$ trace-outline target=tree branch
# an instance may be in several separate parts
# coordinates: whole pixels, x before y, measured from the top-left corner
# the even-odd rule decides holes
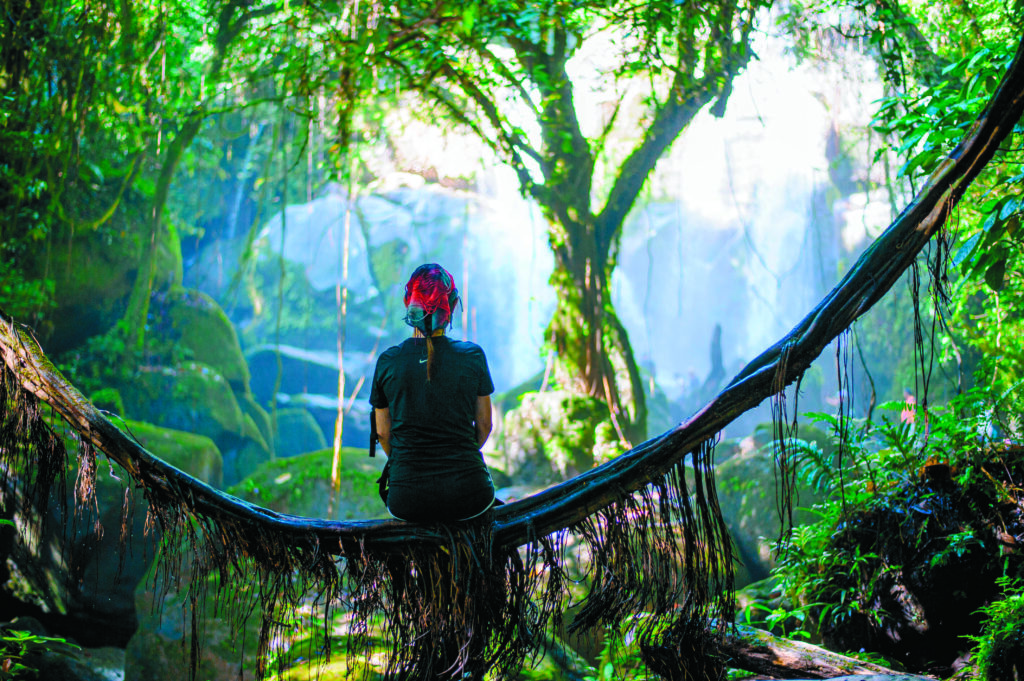
[[[782,679],[825,679],[851,675],[884,675],[898,677],[903,681],[928,681],[930,677],[908,674],[832,652],[817,646],[776,636],[768,632],[737,624],[733,630],[728,630],[719,645],[719,652],[724,655],[727,666]]]

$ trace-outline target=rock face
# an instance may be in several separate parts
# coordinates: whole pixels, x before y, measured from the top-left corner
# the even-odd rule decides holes
[[[325,449],[327,444],[323,431],[309,411],[303,408],[279,409],[276,416],[277,420],[278,443],[277,456],[282,457],[291,457]]]
[[[232,484],[272,457],[274,439],[269,416],[251,394],[249,369],[234,328],[221,308],[213,299],[202,293],[177,286],[155,296],[153,302],[153,329],[163,342],[172,344],[171,350],[158,353],[154,362],[119,388],[124,407],[132,417],[168,428],[204,435],[214,441],[222,455],[224,483]]]

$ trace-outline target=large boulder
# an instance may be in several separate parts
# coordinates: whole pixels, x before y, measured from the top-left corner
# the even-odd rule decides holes
[[[56,309],[48,315],[42,333],[47,351],[52,356],[78,346],[84,338],[107,332],[121,319],[140,268],[144,263],[142,256],[149,247],[148,219],[118,211],[102,230],[79,230],[67,247],[52,249],[49,277],[54,278]],[[173,224],[165,220],[165,228],[158,234],[155,290],[163,290],[182,283],[183,269],[180,239]],[[120,233],[119,238],[111,238],[111,233]]]
[[[194,361],[188,361],[173,367],[155,367],[150,371],[143,372],[132,385],[122,387],[121,392],[130,414],[141,413],[145,419],[165,427],[206,436],[215,442],[223,457],[225,484],[231,484],[249,472],[254,465],[271,458],[271,449],[254,415],[263,421],[258,405],[251,401],[244,401],[247,409],[243,409],[229,381],[213,367]],[[239,465],[239,459],[244,460],[246,467]]]
[[[177,346],[197,362],[212,367],[227,380],[235,392],[245,394],[249,391],[250,371],[242,352],[235,329],[220,306],[207,294],[175,285],[167,293],[154,296],[154,329],[176,342]]]
[[[303,408],[279,409],[276,415],[277,429],[277,455],[281,457],[289,457],[325,449],[327,444],[324,434],[317,422],[310,412]]]
[[[344,520],[389,517],[378,495],[376,481],[386,460],[383,456],[370,458],[364,449],[342,448],[340,464],[340,490],[335,496],[332,511],[328,514],[331,503],[331,471],[333,463],[333,450],[327,449],[264,463],[245,479],[230,488],[229,492],[245,500],[280,512],[303,516]]]

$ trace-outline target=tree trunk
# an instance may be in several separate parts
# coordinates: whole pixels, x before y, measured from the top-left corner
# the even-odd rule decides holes
[[[768,632],[745,626],[737,625],[734,631],[727,634],[721,642],[719,650],[725,657],[727,666],[782,679],[825,679],[851,675],[886,675],[910,681],[917,680],[923,681],[929,677],[907,674],[874,664],[829,651],[817,646],[776,636]]]
[[[557,306],[547,332],[557,354],[556,375],[560,383],[575,392],[596,398],[607,404],[618,435],[627,443],[639,442],[646,438],[646,403],[637,365],[625,329],[618,318],[611,300],[609,282],[612,265],[599,256],[595,235],[592,228],[577,236],[571,249],[556,249],[556,268],[551,279],[556,294]],[[583,227],[575,227],[574,232],[583,232]],[[562,229],[553,225],[552,230]]]

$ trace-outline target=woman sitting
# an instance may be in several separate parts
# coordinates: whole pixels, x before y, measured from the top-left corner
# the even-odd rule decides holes
[[[453,311],[460,299],[451,274],[437,264],[424,264],[415,270],[405,289],[406,323],[413,327],[412,337],[382,353],[377,362],[370,397],[380,444],[389,457],[390,477],[387,504],[390,514],[399,519],[418,522],[447,522],[471,519],[484,513],[494,504],[494,486],[480,450],[492,430],[490,395],[494,389],[483,350],[475,343],[451,340],[443,332],[451,324]]]

